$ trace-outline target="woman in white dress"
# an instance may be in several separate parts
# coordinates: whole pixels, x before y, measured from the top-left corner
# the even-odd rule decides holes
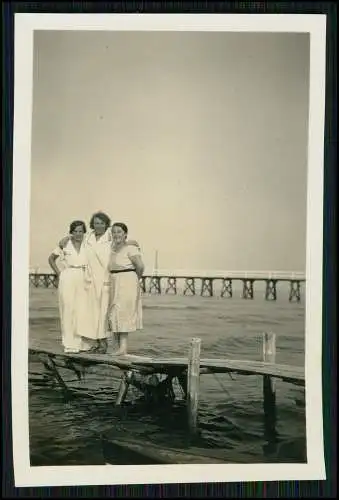
[[[70,239],[62,250],[58,247],[52,252],[48,260],[51,267],[58,277],[59,284],[58,288],[59,310],[61,326],[62,342],[65,352],[79,353],[82,350],[87,350],[82,338],[88,335],[89,318],[87,313],[88,311],[88,298],[86,286],[87,258],[83,243],[84,236],[86,232],[86,227],[84,222],[80,221],[73,221],[70,225]],[[60,270],[56,263],[57,259],[63,257],[64,269]]]
[[[118,355],[123,355],[127,354],[128,333],[142,329],[142,313],[141,290],[139,281],[144,271],[144,265],[140,254],[140,250],[135,246],[128,244],[127,239],[128,229],[126,225],[122,223],[115,223],[112,227],[112,234],[113,244],[108,268],[110,273],[110,281],[111,291],[108,316],[112,332],[115,334],[118,342],[118,350],[113,354]]]
[[[88,281],[87,285],[88,299],[88,310],[86,315],[88,320],[89,327],[87,331],[86,339],[83,339],[83,343],[91,352],[100,353],[106,353],[107,349],[107,340],[111,335],[109,328],[107,315],[108,311],[110,291],[108,265],[111,251],[112,239],[112,234],[110,230],[111,221],[108,215],[102,212],[96,212],[91,216],[90,225],[91,230],[86,236],[83,242],[87,257],[88,271]],[[68,241],[69,236],[61,240],[59,244],[62,249]],[[138,242],[131,242],[132,245],[138,246]]]

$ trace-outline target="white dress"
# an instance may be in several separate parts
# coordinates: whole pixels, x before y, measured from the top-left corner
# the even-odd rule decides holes
[[[134,271],[130,272],[110,273],[111,289],[109,312],[109,321],[113,333],[127,333],[142,329],[142,303],[141,298],[142,294],[138,276]],[[134,267],[129,257],[140,255],[139,249],[134,246],[127,245],[115,253],[111,253],[111,264],[115,263],[125,269],[133,269]]]
[[[53,252],[54,255],[62,258],[64,268],[60,271],[58,291],[60,321],[61,325],[62,343],[65,349],[71,351],[78,351],[84,348],[82,340],[82,336],[89,336],[90,318],[88,314],[88,293],[86,289],[86,274],[87,258],[85,249],[83,243],[78,253],[71,241],[69,241],[62,251],[58,246]]]
[[[106,338],[110,336],[108,329],[108,320],[107,316],[108,312],[110,290],[109,281],[108,265],[111,249],[111,237],[110,228],[97,240],[93,231],[85,235],[83,244],[86,254],[88,269],[87,277],[88,309],[88,315],[90,328],[87,329],[86,337],[95,340]]]

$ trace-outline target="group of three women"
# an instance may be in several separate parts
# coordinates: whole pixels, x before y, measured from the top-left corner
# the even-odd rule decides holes
[[[123,355],[127,353],[127,345],[128,333],[142,328],[141,290],[139,281],[144,270],[138,242],[127,240],[128,232],[127,226],[122,223],[115,223],[111,226],[110,218],[103,212],[93,214],[90,223],[90,230],[87,234],[86,226],[83,221],[74,221],[70,224],[69,235],[61,240],[49,258],[49,263],[59,279],[58,292],[62,342],[65,352],[86,352],[105,353],[107,349],[107,340],[113,333],[118,345],[115,355]],[[63,263],[63,270],[56,264],[57,258]]]

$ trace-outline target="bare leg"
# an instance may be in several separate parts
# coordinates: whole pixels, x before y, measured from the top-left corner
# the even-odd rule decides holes
[[[114,333],[114,345],[118,347],[119,349],[120,347],[120,337],[119,333]]]
[[[126,355],[127,354],[128,340],[128,333],[121,333],[120,336],[120,349],[122,353],[122,354]]]
[[[119,349],[112,354],[114,355],[126,355],[127,353],[127,347],[128,333],[121,333],[117,334],[119,337]]]
[[[119,355],[120,353],[120,345],[121,347],[120,338],[120,333],[116,332],[114,332],[114,350],[112,354],[115,355]]]

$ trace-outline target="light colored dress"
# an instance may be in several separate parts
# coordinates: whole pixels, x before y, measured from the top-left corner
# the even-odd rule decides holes
[[[110,289],[108,266],[111,250],[111,237],[110,228],[97,240],[93,231],[85,235],[83,244],[86,252],[88,271],[86,278],[86,287],[88,295],[87,301],[88,305],[88,315],[90,328],[87,329],[86,337],[95,340],[106,338],[110,336],[108,325],[108,312]]]
[[[110,273],[111,290],[109,310],[108,316],[112,332],[117,333],[127,333],[142,329],[142,293],[138,277],[135,272],[122,272],[118,273]],[[117,252],[112,251],[110,261],[110,266],[115,264],[121,266],[125,269],[135,269],[129,257],[140,255],[140,251],[137,247],[130,245],[126,245]]]
[[[70,240],[66,245],[62,251],[58,246],[52,253],[62,259],[63,264],[63,268],[60,273],[58,291],[60,321],[61,325],[62,343],[66,350],[75,352],[83,349],[82,336],[89,336],[90,318],[88,314],[88,294],[86,288],[86,276],[87,256],[83,243],[78,253]]]

